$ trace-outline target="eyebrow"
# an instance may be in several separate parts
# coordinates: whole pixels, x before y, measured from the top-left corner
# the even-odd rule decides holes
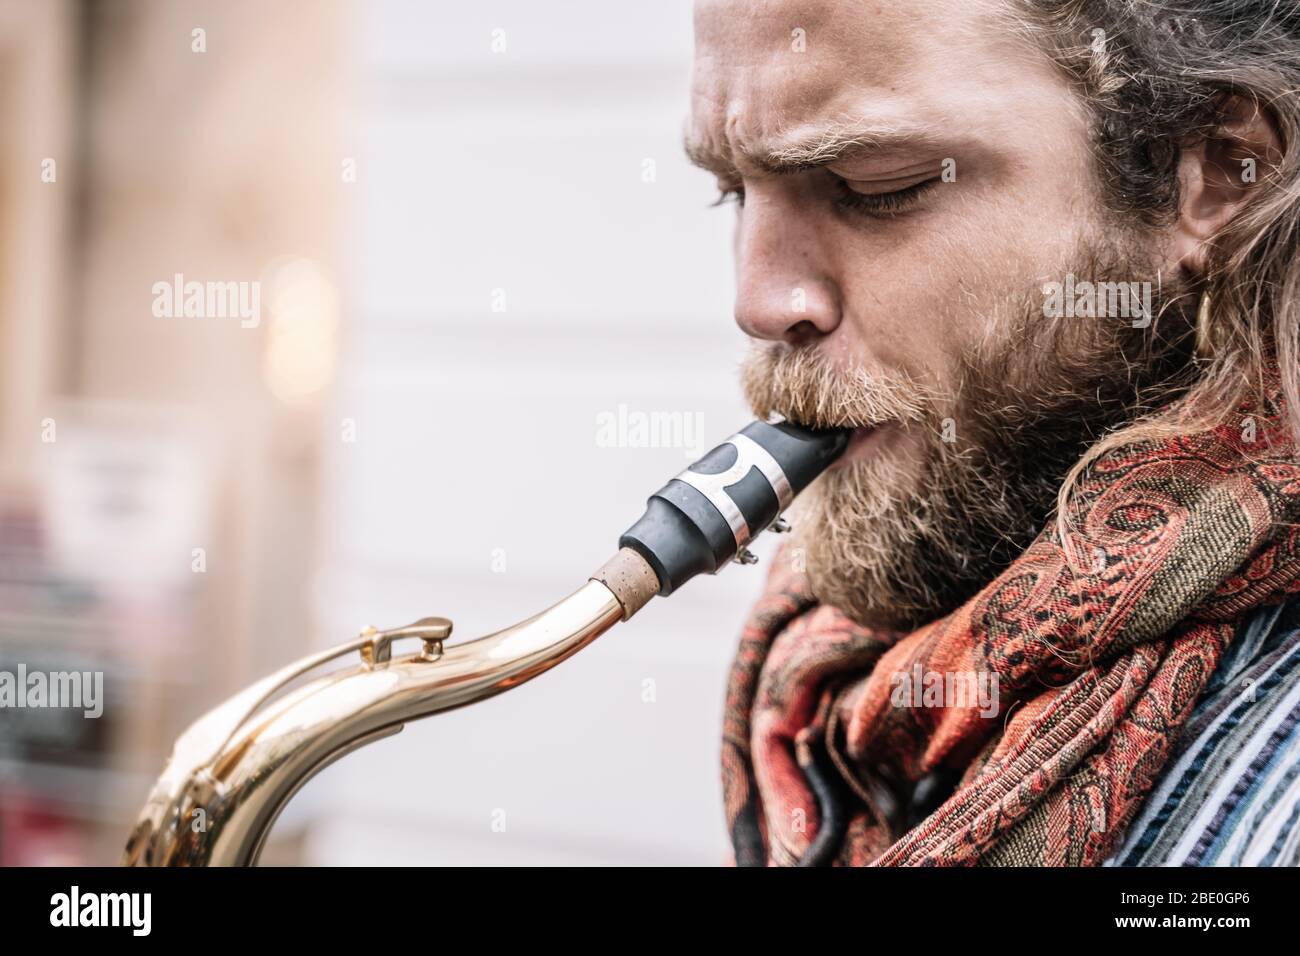
[[[720,148],[712,142],[694,138],[688,133],[683,144],[686,155],[693,164],[718,175],[734,176],[739,174],[739,166],[734,157],[738,152],[745,165],[776,175],[788,174],[826,166],[852,156],[937,145],[938,137],[931,127],[858,123],[829,125],[810,132],[801,132],[765,144],[732,146],[727,143]]]

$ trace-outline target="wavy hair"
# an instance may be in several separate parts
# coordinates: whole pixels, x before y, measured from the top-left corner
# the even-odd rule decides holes
[[[1179,160],[1183,147],[1215,136],[1224,123],[1224,106],[1233,96],[1272,117],[1282,143],[1277,165],[1260,161],[1248,203],[1209,243],[1206,269],[1199,279],[1199,292],[1210,295],[1209,354],[1200,361],[1179,402],[1108,434],[1088,451],[1063,482],[1057,504],[1058,526],[1065,543],[1071,493],[1087,467],[1105,453],[1125,444],[1212,428],[1241,403],[1259,400],[1274,362],[1279,372],[1287,425],[1292,435],[1300,435],[1300,154],[1300,1],[1280,0],[1011,0],[1019,33],[1048,54],[1071,81],[1091,113],[1093,142],[1104,200],[1113,213],[1155,226],[1171,224],[1179,212]]]

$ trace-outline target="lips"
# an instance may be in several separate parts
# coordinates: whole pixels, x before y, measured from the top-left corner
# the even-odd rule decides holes
[[[832,424],[821,422],[815,425],[804,422],[793,416],[784,416],[783,420],[802,427],[815,428],[845,428],[850,430],[849,441],[844,453],[830,467],[835,468],[850,460],[860,456],[866,448],[874,444],[881,434],[890,430],[898,423],[894,421],[884,421],[871,425],[860,425],[856,426],[849,422]]]
[[[847,462],[858,459],[869,452],[870,448],[875,444],[883,432],[887,431],[893,423],[885,422],[877,425],[857,427],[851,433],[845,452],[831,468],[838,467]]]

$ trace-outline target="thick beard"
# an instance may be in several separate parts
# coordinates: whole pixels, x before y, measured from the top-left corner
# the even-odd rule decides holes
[[[796,504],[794,547],[801,549],[813,593],[863,626],[910,630],[955,610],[1023,553],[1050,517],[1063,478],[1090,446],[1110,430],[1135,420],[1178,393],[1188,365],[1188,297],[1165,281],[1162,293],[1151,271],[1154,319],[1150,328],[1136,330],[1126,318],[1044,318],[1041,294],[1030,293],[1009,306],[1002,345],[965,361],[956,392],[946,402],[902,380],[884,380],[834,369],[811,347],[770,346],[754,353],[743,368],[746,394],[758,415],[780,414],[792,420],[825,427],[902,420],[904,430],[922,430],[925,457],[919,468],[885,452],[845,463],[823,475]],[[1092,248],[1075,274],[1100,281],[1132,278],[1137,257]]]

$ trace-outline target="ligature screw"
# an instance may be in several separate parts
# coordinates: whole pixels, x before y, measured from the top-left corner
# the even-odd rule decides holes
[[[770,526],[770,530],[776,533],[785,533],[791,531],[791,525],[782,517],[777,517]]]
[[[735,556],[734,561],[743,565],[753,565],[759,562],[758,556],[754,554],[746,548],[741,548]]]

